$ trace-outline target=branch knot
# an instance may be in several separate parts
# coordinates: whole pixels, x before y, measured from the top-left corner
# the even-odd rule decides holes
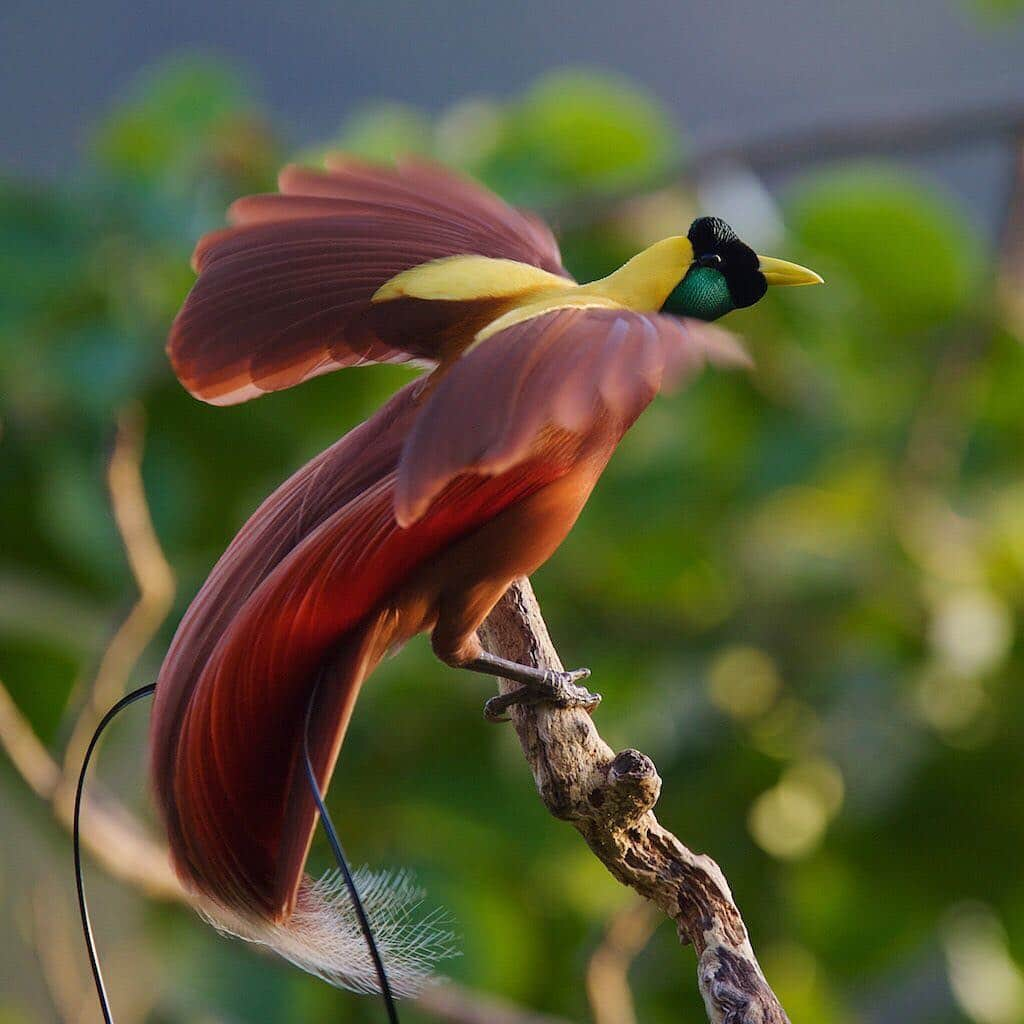
[[[613,826],[625,829],[635,824],[654,807],[660,795],[662,781],[652,760],[646,755],[636,749],[626,749],[615,756],[609,764],[606,783],[602,790],[600,802],[595,802],[593,793],[591,797],[591,804],[601,809],[602,816]]]

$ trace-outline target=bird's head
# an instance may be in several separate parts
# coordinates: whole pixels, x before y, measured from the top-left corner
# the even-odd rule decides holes
[[[726,222],[717,217],[700,217],[692,223],[687,235],[693,250],[693,258],[683,277],[667,298],[662,308],[665,313],[709,321],[715,320],[733,310],[752,305],[764,296],[769,285],[783,286],[822,284],[822,278],[814,272],[798,265],[758,254],[741,240]]]

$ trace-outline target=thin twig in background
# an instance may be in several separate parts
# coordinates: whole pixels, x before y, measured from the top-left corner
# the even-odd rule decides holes
[[[1024,102],[1016,100],[981,104],[956,110],[909,111],[891,113],[883,118],[872,117],[847,120],[834,118],[827,122],[710,146],[700,154],[697,165],[712,165],[724,161],[740,162],[760,171],[779,171],[818,162],[872,155],[901,155],[936,152],[982,141],[1013,140],[1024,125]]]
[[[1000,299],[1014,328],[1024,337],[1024,127],[1022,127],[1015,138],[1012,168],[1001,241],[999,284]]]
[[[661,920],[654,907],[647,901],[635,900],[612,916],[607,925],[603,940],[591,956],[586,972],[586,987],[594,1024],[637,1024],[638,1020],[628,976],[632,964],[648,943]]]
[[[61,906],[59,890],[41,883],[34,887],[28,898],[31,939],[46,989],[58,1018],[65,1024],[77,1024],[86,1019],[86,997],[92,997],[91,989],[87,989],[85,976],[77,970],[77,949],[72,949],[72,931],[68,926],[66,909]]]
[[[49,753],[0,680],[0,742],[22,777],[39,797],[51,805],[60,823],[70,827],[74,786],[81,758],[79,740],[83,748],[106,706],[99,701],[118,696],[144,650],[169,611],[173,595],[173,576],[152,527],[140,472],[143,440],[141,412],[130,410],[122,413],[108,475],[111,505],[128,560],[139,589],[139,599],[103,654],[90,694],[72,730],[72,739],[61,766]],[[114,876],[159,899],[178,899],[181,890],[161,848],[124,807],[110,797],[87,796],[83,810],[83,841],[86,848]]]
[[[910,427],[903,470],[908,483],[917,487],[945,477],[951,480],[956,476],[969,440],[971,425],[965,412],[977,399],[970,386],[973,374],[989,351],[999,324],[991,310],[983,309],[972,322],[954,324],[950,338],[935,360],[935,367]],[[1024,128],[1019,127],[1019,134],[1015,138],[1014,157],[1003,210],[995,272],[998,300],[1011,325],[1024,335]]]
[[[49,996],[62,1024],[92,1024],[96,1019],[95,993],[89,973],[83,962],[78,919],[66,892],[48,880],[38,882],[28,898],[31,939]],[[154,964],[148,960],[142,967],[140,949],[129,942],[121,942],[119,951],[111,951],[124,965],[125,957],[130,958],[128,970],[119,971],[119,1019],[148,1020],[159,1000],[160,988],[153,983]]]
[[[147,835],[144,828],[125,807],[109,796],[86,795],[83,811],[83,845],[109,874],[157,899],[172,900],[182,899],[181,888],[168,863],[166,853],[160,845]],[[7,753],[17,771],[39,797],[51,806],[58,821],[68,829],[71,823],[71,803],[67,796],[73,792],[74,779],[65,776],[56,760],[50,755],[0,679],[0,745]]]
[[[540,705],[511,708],[512,721],[543,801],[553,815],[572,824],[613,876],[659,907],[675,923],[681,943],[693,945],[698,956],[698,983],[711,1024],[788,1024],[788,1018],[765,979],[751,947],[747,931],[723,873],[710,857],[692,852],[658,822],[652,810],[660,794],[661,780],[651,759],[630,748],[617,754],[603,741],[586,710]],[[522,664],[558,672],[563,669],[527,579],[514,583],[479,630],[484,647],[492,653]],[[501,694],[517,689],[519,684],[499,679]]]
[[[51,801],[62,777],[60,769],[23,715],[0,679],[0,743],[17,771],[36,795],[45,801]]]
[[[118,419],[116,439],[109,463],[107,476],[111,507],[130,569],[138,590],[138,596],[131,610],[116,632],[102,655],[86,704],[75,723],[64,755],[64,770],[67,775],[80,764],[86,746],[99,720],[109,707],[123,695],[128,681],[146,648],[156,635],[171,610],[175,591],[174,575],[155,534],[145,494],[141,471],[144,431],[142,407],[132,406],[122,411]]]

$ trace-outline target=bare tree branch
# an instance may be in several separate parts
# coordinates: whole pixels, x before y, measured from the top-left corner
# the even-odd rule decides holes
[[[165,851],[147,835],[143,827],[126,808],[109,796],[100,797],[87,793],[83,805],[83,845],[108,873],[157,899],[174,900],[184,898],[180,886],[168,863]],[[57,762],[52,758],[14,702],[4,684],[0,680],[0,745],[6,752],[17,770],[36,794],[51,806],[58,821],[69,830],[71,825],[74,776],[66,777]]]
[[[999,289],[1001,301],[1015,329],[1024,337],[1024,126],[1021,127],[1014,141],[1013,161],[1010,184],[1002,231],[999,273]]]
[[[868,155],[911,155],[961,148],[977,142],[1004,140],[1011,144],[1024,134],[1024,101],[1007,101],[977,105],[956,110],[908,111],[890,113],[883,118],[831,119],[827,122],[774,131],[750,138],[709,142],[681,161],[641,185],[617,191],[577,195],[569,202],[545,211],[551,220],[562,229],[600,222],[627,200],[674,185],[691,184],[725,165],[739,164],[762,174],[783,172],[821,162]]]
[[[66,915],[59,891],[40,882],[26,897],[31,942],[42,974],[44,983],[57,1017],[65,1024],[77,1024],[84,1019],[87,992],[84,975],[78,969],[78,960],[71,946],[73,932],[66,925]]]
[[[75,783],[84,748],[99,718],[122,692],[142,653],[170,610],[175,582],[153,529],[140,473],[143,440],[141,411],[130,409],[121,413],[115,446],[108,472],[111,506],[139,592],[136,604],[105,650],[87,702],[74,725],[62,767],[49,753],[0,680],[0,743],[32,790],[51,806],[59,822],[70,828]],[[161,847],[146,835],[146,831],[124,807],[111,798],[88,795],[83,805],[83,845],[109,873],[159,899],[179,899],[182,891]]]
[[[745,926],[719,865],[705,855],[693,853],[658,822],[652,810],[660,794],[661,780],[650,758],[631,748],[617,754],[604,742],[586,711],[542,705],[512,708],[512,721],[543,801],[553,815],[572,824],[615,878],[655,904],[675,922],[681,942],[693,944],[698,955],[698,983],[711,1024],[788,1024],[788,1018],[765,979],[751,947]],[[528,580],[515,582],[481,628],[481,639],[487,651],[523,664],[558,671],[563,667],[553,646]],[[516,689],[519,684],[498,680],[501,694]]]
[[[164,555],[152,523],[141,474],[144,428],[141,407],[131,405],[119,415],[116,439],[107,474],[111,507],[129,566],[138,589],[138,596],[131,610],[105,649],[92,684],[89,697],[75,724],[64,755],[64,772],[76,771],[91,736],[102,715],[124,693],[126,685],[140,658],[171,610],[175,591],[174,574]]]
[[[17,771],[37,796],[46,801],[51,801],[62,777],[60,769],[23,715],[7,689],[0,679],[0,743]]]
[[[954,110],[899,111],[886,116],[843,120],[834,118],[827,122],[709,146],[697,157],[696,166],[712,166],[723,161],[738,161],[761,171],[780,171],[813,163],[872,154],[892,155],[936,152],[977,142],[1014,138],[1024,125],[1024,101],[987,102]]]

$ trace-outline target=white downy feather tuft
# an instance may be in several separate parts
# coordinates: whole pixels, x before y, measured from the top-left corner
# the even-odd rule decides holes
[[[292,915],[285,923],[249,919],[204,899],[197,909],[221,933],[267,946],[298,967],[331,984],[362,993],[378,993],[379,985],[374,967],[341,873],[334,869],[315,881],[305,876]],[[372,928],[394,995],[415,996],[433,977],[437,962],[459,955],[446,913],[439,908],[417,917],[425,896],[407,873],[374,872],[364,867],[354,872],[354,880]]]

